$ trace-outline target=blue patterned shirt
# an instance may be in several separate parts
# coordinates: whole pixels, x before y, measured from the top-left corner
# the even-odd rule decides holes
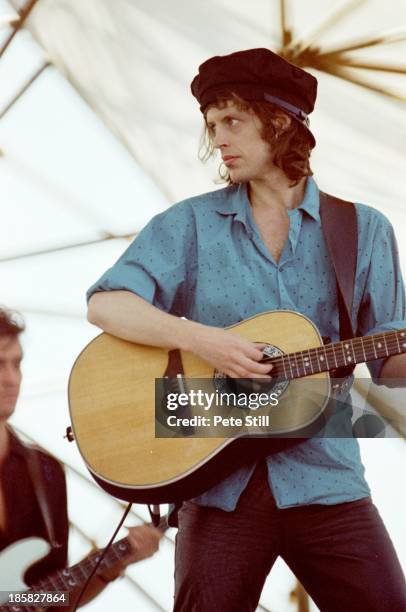
[[[333,342],[339,340],[339,320],[336,296],[336,283],[328,250],[323,236],[319,212],[319,190],[314,180],[308,177],[303,201],[298,208],[288,211],[290,222],[289,234],[279,261],[274,260],[262,240],[252,214],[245,184],[235,185],[185,200],[153,218],[116,263],[89,289],[88,296],[98,291],[123,290],[132,291],[164,311],[212,326],[225,327],[262,312],[281,309],[294,310],[307,316],[317,325],[322,336],[330,337]],[[365,478],[357,440],[353,438],[315,438],[295,447],[267,458],[269,483],[279,508],[315,503],[334,504],[359,499],[370,495]],[[352,316],[353,328],[360,335],[406,327],[405,297],[393,229],[388,221],[380,212],[366,205],[356,204],[359,239],[358,257]],[[199,504],[233,510],[253,471],[254,466],[238,470],[225,480],[194,500]],[[372,376],[378,377],[382,361],[368,363]]]

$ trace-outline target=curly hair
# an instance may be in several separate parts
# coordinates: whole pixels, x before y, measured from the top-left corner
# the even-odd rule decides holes
[[[24,321],[22,317],[18,312],[10,310],[4,307],[0,307],[0,337],[7,336],[11,336],[16,337],[25,330],[25,325]]]
[[[310,165],[310,159],[311,151],[314,146],[312,139],[307,129],[298,120],[292,119],[288,128],[277,136],[274,121],[281,116],[291,116],[273,103],[265,101],[246,101],[230,91],[230,95],[223,96],[206,108],[204,115],[205,122],[199,148],[199,159],[204,162],[214,155],[215,151],[212,134],[207,124],[206,115],[208,109],[214,106],[221,109],[227,106],[228,101],[232,101],[239,110],[247,111],[251,109],[262,123],[261,138],[270,145],[273,153],[273,163],[284,172],[286,176],[297,184],[303,177],[313,175]],[[232,182],[227,168],[220,164],[219,175],[221,182]]]

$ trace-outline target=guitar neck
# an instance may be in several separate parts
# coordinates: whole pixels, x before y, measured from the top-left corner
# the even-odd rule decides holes
[[[26,591],[28,593],[32,592],[61,591],[71,591],[77,587],[81,587],[86,582],[103,553],[103,550],[97,550],[75,565],[55,572]],[[112,568],[117,562],[126,558],[133,551],[128,536],[110,545],[99,567],[105,569]],[[38,611],[38,606],[33,606],[16,604],[11,609],[10,606],[0,605],[0,612],[9,612],[12,610],[18,612],[34,612]],[[167,517],[163,515],[157,528],[163,533],[168,529]]]
[[[313,374],[387,357],[399,354],[406,353],[406,329],[368,336],[360,337],[328,344],[315,348],[288,354],[268,360],[275,366],[272,372],[273,377],[288,379],[301,378]]]
[[[71,590],[76,587],[82,585],[90,575],[103,552],[99,550],[88,556],[80,562],[73,566],[57,571],[41,582],[39,586],[44,590]],[[106,569],[112,567],[119,561],[125,558],[131,551],[131,546],[127,537],[113,544],[108,550],[101,563],[100,568]],[[38,590],[37,585],[32,590]]]
[[[99,550],[88,556],[80,562],[73,566],[55,572],[26,591],[28,593],[32,592],[55,591],[71,591],[77,587],[82,586],[89,577],[103,552]],[[125,537],[112,545],[109,549],[104,557],[100,567],[105,569],[113,566],[119,561],[125,558],[132,551],[129,539]],[[16,604],[14,609],[22,610],[25,612],[35,612],[39,608],[36,606],[23,605]],[[0,612],[10,612],[10,606],[1,605]]]

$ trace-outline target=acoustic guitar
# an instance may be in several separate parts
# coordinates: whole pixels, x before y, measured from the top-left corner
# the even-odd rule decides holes
[[[165,349],[131,343],[102,332],[79,355],[72,370],[69,385],[69,403],[74,438],[92,476],[109,493],[125,500],[143,503],[168,503],[190,498],[202,493],[241,466],[290,447],[317,433],[326,421],[326,407],[331,396],[330,371],[342,367],[406,352],[406,330],[356,338],[325,345],[317,328],[308,318],[292,311],[282,310],[259,314],[230,327],[228,331],[255,342],[266,343],[263,360],[273,364],[271,388],[267,388],[268,397],[278,397],[277,405],[272,401],[254,411],[259,427],[238,427],[232,436],[228,427],[222,426],[208,432],[190,427],[181,428],[181,435],[168,433],[168,427],[156,417],[156,379],[163,379],[171,352]],[[172,370],[169,387],[172,392],[176,385],[179,392],[197,392],[204,382],[205,390],[214,393],[233,383],[193,353],[181,351],[178,372]],[[239,406],[228,406],[224,414],[229,419],[245,413]],[[198,409],[188,406],[185,411],[188,416],[197,415]]]

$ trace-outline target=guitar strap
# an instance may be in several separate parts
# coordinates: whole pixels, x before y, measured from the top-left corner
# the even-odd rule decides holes
[[[354,204],[340,199],[320,191],[320,214],[322,227],[336,276],[339,317],[339,331],[341,340],[352,338],[354,334],[351,319],[357,260],[358,242],[358,232],[356,212]],[[350,375],[353,371],[355,366],[353,365],[337,369],[332,376],[343,378]]]
[[[52,548],[58,548],[62,545],[57,540],[53,523],[49,500],[49,495],[47,492],[43,472],[41,465],[39,451],[23,444],[28,472],[29,472],[35,495],[37,499],[44,523],[49,543],[51,544]]]

